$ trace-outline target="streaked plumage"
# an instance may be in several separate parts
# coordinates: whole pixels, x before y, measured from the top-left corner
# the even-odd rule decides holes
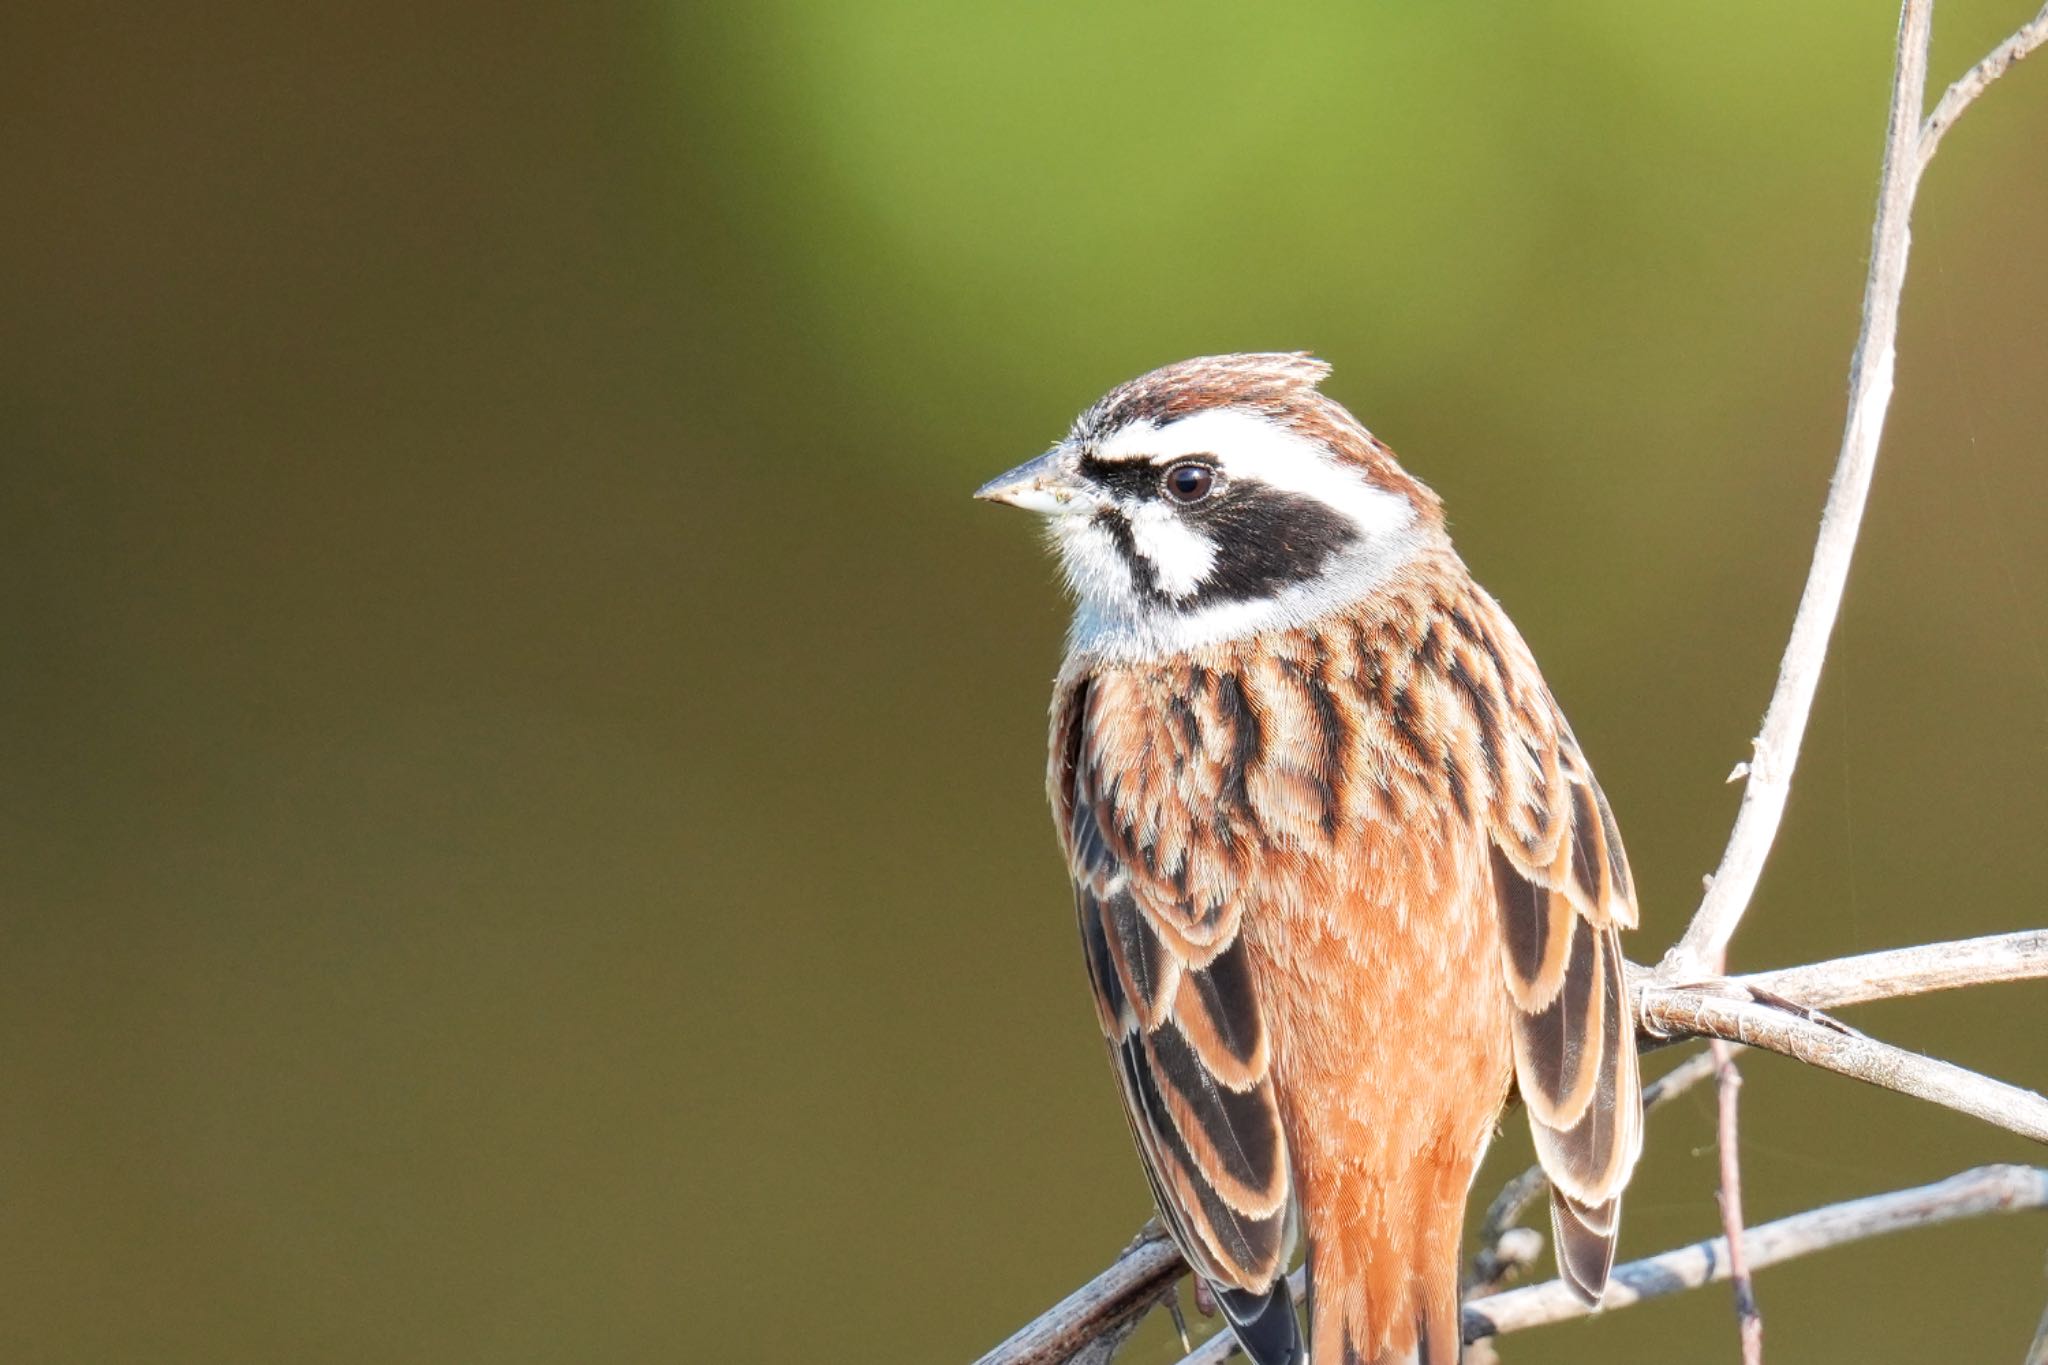
[[[1309,1242],[1316,1363],[1457,1359],[1460,1222],[1471,1181],[1513,1077],[1552,1178],[1560,1270],[1584,1295],[1597,1299],[1610,1267],[1619,1198],[1640,1146],[1640,1097],[1617,930],[1635,923],[1632,884],[1611,813],[1519,634],[1451,550],[1436,499],[1342,408],[1316,390],[1328,367],[1302,354],[1188,360],[1121,386],[1088,411],[1051,454],[985,487],[982,495],[1045,511],[1079,606],[1052,708],[1049,793],[1074,882],[1086,961],[1134,1136],[1166,1224],[1260,1365],[1302,1359],[1282,1277],[1299,1234]]]

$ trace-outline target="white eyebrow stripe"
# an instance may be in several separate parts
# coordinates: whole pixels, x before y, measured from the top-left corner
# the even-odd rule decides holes
[[[1095,458],[1110,462],[1152,461],[1161,465],[1193,455],[1210,455],[1237,466],[1241,456],[1262,461],[1303,455],[1322,460],[1321,447],[1278,423],[1249,409],[1227,407],[1204,409],[1161,426],[1148,420],[1127,424],[1096,445]]]
[[[1111,462],[1152,461],[1162,464],[1196,455],[1211,456],[1227,479],[1254,479],[1270,487],[1309,496],[1347,515],[1363,537],[1385,537],[1406,530],[1414,521],[1416,511],[1408,499],[1369,484],[1356,469],[1341,462],[1321,444],[1251,410],[1229,407],[1206,409],[1162,426],[1147,421],[1128,424],[1097,445],[1094,458]]]

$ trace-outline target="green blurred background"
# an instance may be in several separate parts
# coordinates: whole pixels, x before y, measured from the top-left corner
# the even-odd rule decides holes
[[[1041,793],[1042,715],[1065,612],[1027,519],[968,501],[979,480],[1042,448],[1108,384],[1188,353],[1307,346],[1336,363],[1331,387],[1446,496],[1462,549],[1531,638],[1618,810],[1645,895],[1638,958],[1669,943],[1717,854],[1800,583],[1840,422],[1888,84],[1894,11],[1881,3],[984,7],[919,3],[365,4],[342,7],[28,5],[0,24],[0,542],[7,566],[0,690],[0,1355],[11,1361],[965,1360],[1103,1265],[1148,1212],[1095,1033]],[[1736,953],[1750,967],[2047,921],[2048,251],[2048,72],[2021,67],[1950,138],[1924,189],[1892,422],[1864,543],[1779,851]],[[2041,1307],[2048,1221],[2034,1214],[1915,1234],[1767,1272],[1759,1284],[1775,1359],[2019,1359]],[[1753,1218],[2041,1152],[1965,1119],[1761,1057],[1747,1065],[1746,1161]],[[2028,985],[1855,1012],[1874,1031],[2036,1087],[2048,1082],[2047,990]],[[1512,1362],[1733,1359],[1727,1294],[1716,1290],[1511,1340]],[[1623,1247],[1636,1255],[1713,1230],[1710,1101],[1700,1095],[1655,1120]],[[2030,8],[1978,0],[1938,14],[1937,81],[1959,72]],[[1126,1358],[1153,1365],[1176,1353],[1155,1321]],[[1516,1118],[1482,1184],[1527,1160]]]

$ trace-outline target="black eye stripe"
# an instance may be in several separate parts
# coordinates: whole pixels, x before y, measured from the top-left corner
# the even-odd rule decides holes
[[[1216,559],[1189,606],[1260,599],[1319,577],[1332,559],[1350,549],[1358,541],[1358,528],[1349,518],[1315,497],[1270,487],[1252,479],[1238,479],[1231,484],[1228,497],[1212,498],[1186,508],[1183,514],[1201,528],[1217,547]]]
[[[1213,455],[1197,454],[1178,456],[1162,464],[1148,459],[1122,460],[1104,460],[1092,455],[1084,455],[1079,463],[1079,471],[1093,483],[1119,498],[1141,498],[1157,496],[1160,490],[1160,479],[1165,470],[1177,465],[1198,462],[1216,468],[1218,463]]]

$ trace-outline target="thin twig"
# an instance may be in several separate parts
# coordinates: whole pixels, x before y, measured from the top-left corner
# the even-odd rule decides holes
[[[1816,964],[1736,977],[1731,984],[1791,999],[1818,1010],[1974,985],[2048,978],[2048,929],[2037,929],[1865,954]]]
[[[1070,1360],[1093,1341],[1148,1311],[1187,1269],[1180,1253],[1170,1240],[1155,1232],[1140,1237],[1108,1268],[982,1357],[977,1365],[1055,1365]]]
[[[2036,17],[1993,50],[1947,89],[1919,130],[1918,141],[1919,171],[1924,172],[1943,136],[1969,105],[2012,66],[2048,41],[2048,4]]]
[[[1853,1004],[1975,984],[2048,978],[2048,931],[2037,930],[1880,952],[1818,964],[1733,978],[1718,985],[1738,995],[1750,989],[1776,994],[1791,987],[1805,1006]],[[2037,1106],[2022,1104],[2011,1125],[1999,1103],[2006,1099],[2040,1100],[2028,1092],[1855,1035],[1846,1035],[1768,1006],[1756,1005],[1738,1021],[1686,1013],[1685,1036],[1716,1036],[1695,1031],[1690,1025],[1710,1022],[1725,1029],[1720,1036],[1732,1056],[1742,1045],[1732,1039],[1747,1029],[1767,1048],[1888,1088],[1949,1104],[1921,1090],[1962,1080],[1968,1098],[1989,1097],[1995,1112],[1988,1114],[1971,1105],[1950,1105],[2029,1136],[2039,1136],[2028,1123]],[[1505,1271],[1523,1262],[1518,1248],[1504,1257],[1499,1244],[1547,1182],[1539,1166],[1530,1166],[1509,1181],[1490,1204],[1480,1226],[1470,1286],[1476,1290],[1495,1287]],[[1718,1058],[1711,1052],[1695,1055],[1644,1088],[1644,1108],[1651,1111],[1718,1072]],[[1679,1016],[1660,1003],[1653,1014],[1657,1028],[1673,1028]],[[1844,1038],[1863,1044],[1846,1055],[1832,1045]],[[1784,1033],[1765,1025],[1782,1018],[1795,1025]],[[1685,1012],[1694,1008],[1692,994],[1686,993]],[[1918,1063],[1930,1068],[1923,1080]],[[1893,1074],[1903,1068],[1905,1081]]]
[[[1673,983],[1693,979],[1718,966],[1751,899],[1779,827],[1831,635],[1839,610],[1868,494],[1893,385],[1896,334],[1909,245],[1908,222],[1923,163],[1918,151],[1933,0],[1905,0],[1901,16],[1891,108],[1861,327],[1852,361],[1848,416],[1809,571],[1775,689],[1754,746],[1743,797],[1723,858],[1690,925],[1659,966],[1660,977]]]
[[[2048,1168],[1997,1165],[1974,1168],[1933,1184],[1880,1194],[1808,1211],[1747,1230],[1751,1267],[1758,1270],[1819,1251],[1903,1230],[1994,1213],[2048,1207]],[[1600,1308],[1604,1312],[1726,1279],[1729,1272],[1726,1240],[1717,1237],[1616,1267]],[[1463,1308],[1463,1336],[1466,1342],[1577,1318],[1592,1312],[1562,1281],[1555,1280],[1470,1301]],[[1183,1359],[1179,1365],[1218,1365],[1236,1355],[1236,1339],[1225,1330]],[[1298,1303],[1303,1297],[1303,1278],[1299,1270],[1288,1281]]]
[[[1806,1017],[1776,1007],[1700,991],[1645,986],[1641,999],[1641,1018],[1651,1031],[1741,1042],[1965,1113],[2040,1142],[2048,1143],[2048,1100],[2036,1093]]]
[[[1744,1365],[1762,1365],[1763,1323],[1747,1258],[1741,1195],[1738,1106],[1741,1077],[1733,1058],[1734,1046],[1718,1039],[1709,1048],[1717,1079],[1718,1102],[1717,1141],[1719,1180],[1718,1200],[1728,1255],[1728,1269],[1734,1292],[1734,1305]]]
[[[1759,1270],[1820,1250],[1897,1231],[1986,1214],[2048,1206],[2048,1168],[2000,1165],[1976,1168],[1930,1185],[1872,1196],[1798,1214],[1747,1230],[1751,1269]],[[1617,1267],[1601,1306],[1604,1311],[1727,1278],[1726,1241],[1716,1238]],[[1559,1280],[1474,1301],[1465,1307],[1466,1340],[1577,1318],[1591,1311]]]

